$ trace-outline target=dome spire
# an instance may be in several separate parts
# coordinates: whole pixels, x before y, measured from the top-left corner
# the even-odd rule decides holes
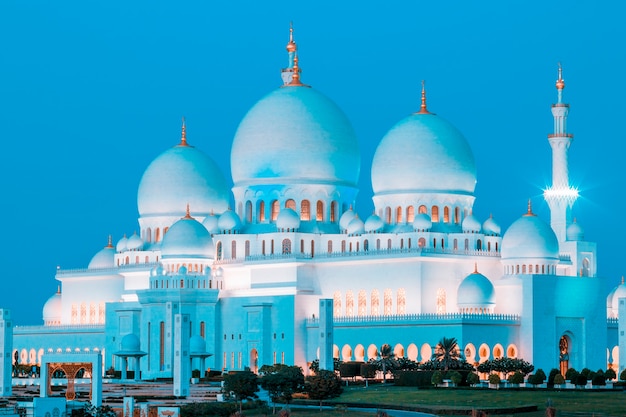
[[[108,242],[106,248],[113,248],[112,241],[112,235],[109,234],[108,237]]]
[[[558,98],[557,103],[562,103],[562,90],[564,89],[565,85],[564,81],[562,77],[562,67],[560,61],[558,64],[558,79],[556,82],[556,86],[558,94]]]
[[[425,81],[426,80],[422,80],[421,100],[421,104],[419,113],[417,114],[430,114],[430,113],[427,109],[426,100]]]
[[[297,51],[297,46],[293,38],[293,22],[290,22],[289,37],[289,41],[286,47],[286,49],[289,53],[293,53]]]
[[[528,200],[527,211],[528,212],[523,215],[525,216],[535,216],[535,215],[532,211],[532,202],[530,198]]]
[[[187,203],[186,208],[186,213],[184,217],[182,218],[187,219],[193,219],[190,214],[190,207],[189,203]]]
[[[300,80],[300,69],[298,63],[298,58],[297,53],[294,58],[294,60],[292,78],[288,85],[289,86],[305,86]]]
[[[181,140],[179,146],[189,146],[186,139],[186,126],[185,119],[186,118],[182,117]]]
[[[477,274],[479,273],[477,267],[477,262],[475,262],[474,265],[475,269],[474,267],[474,272],[472,273]]]
[[[283,81],[283,86],[290,85],[301,85],[299,84],[292,84],[293,78],[297,77],[296,76],[296,71],[298,70],[297,61],[297,45],[294,40],[293,31],[294,31],[292,22],[290,22],[289,35],[289,40],[286,46],[286,49],[288,53],[288,64],[286,68],[282,69],[281,73],[281,77]],[[299,79],[299,73],[298,76]]]

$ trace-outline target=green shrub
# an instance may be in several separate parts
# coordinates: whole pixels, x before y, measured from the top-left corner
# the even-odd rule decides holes
[[[624,369],[620,374],[620,380],[622,381],[626,381],[626,369]]]
[[[360,375],[360,371],[362,362],[357,362],[352,361],[348,362],[344,362],[339,365],[339,370],[341,378],[352,378]]]
[[[612,380],[616,378],[616,374],[614,370],[610,368],[609,368],[605,371],[604,375],[606,380]]]
[[[591,370],[587,368],[583,368],[580,372],[580,374],[584,375],[589,381],[589,376],[592,371]]]
[[[570,368],[566,371],[565,378],[566,380],[570,380],[573,383],[575,383],[576,377],[578,374],[578,373],[575,368]]]
[[[460,384],[462,380],[463,379],[461,374],[457,371],[449,371],[446,376],[447,378],[451,380],[451,382],[455,384],[456,385]]]
[[[583,375],[585,374],[579,373],[581,374],[578,374],[575,380],[575,385],[580,386],[585,386],[587,383],[587,376]]]
[[[536,380],[541,381],[537,383],[540,384],[541,384],[545,382],[546,378],[547,378],[545,373],[542,369],[538,369],[535,373],[535,376]]]
[[[480,380],[479,376],[475,373],[472,372],[468,374],[466,380],[468,384],[473,385],[477,384],[481,381]]]
[[[436,386],[442,384],[444,377],[442,372],[440,371],[435,371],[432,376],[431,379],[431,384]]]
[[[552,385],[556,382],[554,382],[554,378],[555,376],[560,374],[560,370],[555,368],[553,368],[552,370],[551,368],[549,375],[548,374],[548,379],[547,381],[548,385]]]
[[[592,385],[597,386],[605,386],[606,384],[606,380],[603,374],[596,373],[594,377],[592,379]]]
[[[524,382],[524,377],[522,373],[518,371],[514,373],[510,375],[509,375],[508,379],[507,379],[509,383],[514,384],[519,384]]]
[[[497,374],[490,374],[488,378],[489,383],[495,385],[500,384],[501,380],[500,376]]]
[[[396,371],[393,373],[394,377],[394,384],[397,386],[412,386],[416,387],[427,388],[432,386],[432,377],[435,371]]]
[[[556,374],[553,379],[553,384],[557,385],[561,385],[565,383],[565,380],[563,376],[559,373],[560,374]]]

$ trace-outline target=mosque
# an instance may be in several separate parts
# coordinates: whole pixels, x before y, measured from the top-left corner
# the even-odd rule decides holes
[[[13,328],[12,349],[21,364],[39,364],[46,352],[102,352],[103,368],[127,369],[129,358],[136,358],[137,379],[172,378],[175,366],[176,343],[188,343],[193,369],[236,370],[277,363],[307,365],[315,359],[327,364],[330,357],[367,362],[383,343],[391,344],[396,355],[419,361],[428,361],[441,337],[455,337],[469,363],[504,357],[522,358],[547,371],[553,368],[625,369],[626,345],[620,351],[618,339],[618,303],[626,297],[624,282],[606,297],[604,278],[598,276],[596,243],[585,240],[583,229],[571,213],[578,194],[568,181],[568,150],[574,137],[566,130],[569,107],[563,100],[564,82],[559,67],[556,104],[551,105],[555,131],[547,137],[552,150],[552,186],[543,193],[551,214],[549,223],[534,214],[532,206],[520,207],[520,217],[503,232],[495,218],[479,219],[472,214],[476,177],[475,160],[467,140],[449,121],[429,111],[423,85],[420,108],[394,125],[379,143],[372,162],[371,175],[375,213],[363,215],[354,210],[361,159],[358,140],[348,119],[333,101],[302,81],[292,29],[287,47],[288,67],[282,70],[282,85],[257,102],[243,118],[233,139],[231,155],[232,191],[213,159],[187,140],[184,121],[180,142],[160,155],[146,168],[138,188],[139,233],[110,242],[82,269],[58,269],[59,290],[43,305],[43,325]]]

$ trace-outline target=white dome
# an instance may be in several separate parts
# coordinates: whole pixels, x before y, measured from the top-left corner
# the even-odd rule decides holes
[[[511,259],[538,258],[558,260],[559,252],[559,247],[557,238],[554,232],[550,226],[531,212],[529,212],[513,223],[505,233],[502,239],[502,246],[501,255],[503,260]]]
[[[346,229],[348,234],[353,235],[362,234],[364,231],[364,224],[362,220],[357,216],[348,224],[348,225]]]
[[[490,310],[495,306],[496,298],[495,290],[493,285],[489,279],[476,271],[475,272],[467,276],[461,283],[458,288],[457,295],[457,304],[460,310],[469,309],[485,309]]]
[[[584,229],[577,223],[575,219],[574,218],[574,222],[568,226],[566,232],[566,236],[568,241],[583,241],[584,239]]]
[[[613,294],[611,302],[611,306],[613,313],[614,317],[618,316],[619,303],[619,299],[622,298],[626,298],[626,284],[622,278],[622,283],[615,288],[613,292]]]
[[[461,133],[448,122],[435,114],[427,113],[414,113],[399,122],[383,137],[374,155],[371,172],[372,186],[375,194],[430,193],[445,193],[473,195],[476,182],[476,168],[473,154],[469,145]]]
[[[162,258],[175,257],[202,258],[212,258],[214,255],[214,248],[212,239],[209,233],[203,225],[191,217],[186,216],[172,225],[164,236],[161,247]]]
[[[128,239],[125,234],[117,243],[115,248],[118,253],[119,253],[123,252],[127,250],[127,245]]]
[[[462,229],[464,233],[480,233],[481,229],[481,224],[473,214],[469,215],[463,219],[462,225]]]
[[[353,210],[351,206],[350,209],[344,212],[341,216],[339,221],[340,229],[343,231],[347,230],[349,224],[355,217],[356,219],[356,214]]]
[[[167,150],[160,155],[148,166],[141,179],[138,191],[138,209],[141,217],[164,216],[183,216],[185,205],[189,204],[198,215],[207,215],[211,212],[222,212],[228,208],[229,194],[224,177],[213,160],[203,153],[185,142],[180,144]]]
[[[231,166],[232,176],[235,187],[262,184],[336,184],[356,186],[360,169],[360,157],[359,146],[352,126],[340,108],[324,95],[311,88],[294,86],[286,86],[270,93],[253,106],[241,122],[234,138],[231,155]]]
[[[135,232],[128,240],[126,244],[126,249],[132,251],[139,251],[143,249],[143,246],[144,242]]]
[[[413,224],[413,228],[416,230],[421,231],[427,231],[431,229],[432,227],[432,220],[430,216],[428,214],[424,213],[418,213],[414,218]]]
[[[61,325],[62,309],[62,295],[59,289],[53,296],[52,296],[47,300],[43,307],[42,313],[45,326],[46,325]]]
[[[219,233],[219,226],[218,224],[219,220],[219,216],[217,216],[212,213],[205,217],[205,218],[202,223],[205,228],[210,232],[208,233],[214,234]]]
[[[108,245],[96,253],[92,258],[88,266],[88,269],[111,268],[115,267],[115,263],[114,256],[115,258],[116,249],[109,243]]]
[[[483,233],[488,236],[499,236],[501,233],[501,228],[499,224],[495,221],[491,215],[490,216],[487,220],[486,219],[482,226]]]
[[[218,228],[220,232],[225,231],[236,231],[240,229],[241,225],[241,221],[239,217],[235,212],[229,209],[223,213],[219,218],[218,223]]]
[[[373,214],[367,218],[364,224],[364,230],[368,233],[381,231],[384,227],[384,223],[381,218],[377,215]]]
[[[289,230],[298,229],[300,226],[300,219],[297,213],[293,209],[289,208],[283,208],[279,213],[277,217],[276,223],[276,227],[280,230]]]

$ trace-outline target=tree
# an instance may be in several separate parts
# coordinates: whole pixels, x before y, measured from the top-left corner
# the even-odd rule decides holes
[[[565,379],[571,381],[574,385],[575,383],[576,377],[578,374],[578,373],[575,368],[570,368],[566,371],[565,375]]]
[[[304,377],[302,368],[298,366],[277,365],[272,368],[263,369],[265,374],[261,379],[261,387],[267,391],[273,403],[275,413],[275,406],[276,402],[282,399],[288,404],[291,402],[294,393],[304,390]]]
[[[453,363],[460,359],[460,354],[457,339],[455,338],[449,338],[443,337],[439,342],[436,347],[433,356],[433,360],[440,362],[443,367],[445,371],[449,370]]]
[[[624,370],[620,373],[620,380],[625,381],[626,381],[626,369]]]
[[[446,376],[449,380],[450,379],[453,384],[458,385],[462,380],[463,379],[461,374],[457,371],[449,371]]]
[[[475,385],[479,383],[480,381],[479,377],[476,373],[472,372],[468,373],[466,380],[469,385]]]
[[[71,417],[116,417],[116,413],[109,405],[95,406],[91,402],[87,402],[83,408],[81,409],[72,410]]]
[[[258,383],[258,377],[249,370],[245,370],[245,371],[229,374],[224,377],[224,385],[223,390],[227,395],[232,393],[239,405],[239,411],[241,414],[243,400],[251,398],[257,398],[256,392],[259,390]]]
[[[376,362],[383,374],[383,383],[386,383],[386,376],[387,372],[393,371],[396,367],[395,355],[390,345],[388,344],[383,344],[380,349],[378,353],[379,358],[376,361]]]
[[[320,412],[322,409],[322,404],[324,400],[340,396],[343,391],[343,389],[340,378],[332,371],[324,370],[320,370],[317,374],[306,378],[305,389],[311,399],[315,399],[319,400],[320,408]]]
[[[435,386],[437,386],[443,383],[444,376],[443,372],[439,371],[435,371],[432,375],[431,380],[431,384]]]
[[[612,380],[616,378],[616,374],[614,370],[610,368],[609,368],[605,371],[604,375],[607,381],[608,380]]]
[[[555,385],[559,385],[559,386],[565,383],[565,378],[559,373],[554,376],[553,383]]]

